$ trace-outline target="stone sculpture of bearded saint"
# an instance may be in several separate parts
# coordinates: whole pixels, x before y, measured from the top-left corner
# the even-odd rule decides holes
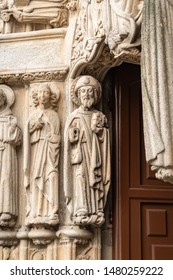
[[[12,114],[10,108],[14,101],[14,94],[11,88],[5,85],[1,85],[0,88],[0,227],[14,227],[18,214],[18,166],[17,162],[16,147],[21,144],[22,136],[21,131],[17,124],[17,119]]]
[[[32,97],[36,108],[31,115],[27,123],[25,135],[25,168],[24,166],[25,174],[25,183],[27,198],[27,205],[26,224],[31,225],[56,225],[59,223],[58,212],[58,208],[59,204],[58,199],[58,180],[59,175],[58,171],[60,143],[60,122],[59,117],[56,111],[57,107],[57,94],[52,92],[50,86],[47,84],[40,84],[32,93]]]
[[[67,121],[65,131],[65,153],[64,174],[65,194],[67,206],[71,214],[74,223],[78,225],[93,225],[98,226],[104,223],[104,209],[110,184],[110,149],[109,132],[105,115],[93,107],[99,100],[101,96],[101,87],[98,81],[94,78],[90,76],[81,76],[76,79],[73,84],[71,90],[73,102],[77,104],[79,108],[72,112]]]

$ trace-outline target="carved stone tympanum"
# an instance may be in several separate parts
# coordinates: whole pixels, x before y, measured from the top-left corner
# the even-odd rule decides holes
[[[95,109],[93,105],[97,104],[101,96],[101,87],[98,81],[94,78],[90,76],[82,76],[75,79],[71,89],[72,99],[79,107],[70,115],[66,125],[65,134],[65,174],[64,178],[66,202],[75,224],[83,224],[101,225],[104,221],[104,209],[110,182],[110,153],[109,132],[105,115],[101,112]]]
[[[56,111],[58,98],[57,93],[60,93],[58,88],[55,93],[48,84],[43,83],[36,86],[32,91],[32,97],[35,109],[29,118],[26,129],[25,136],[25,184],[27,196],[27,207],[26,222],[27,224],[44,225],[57,225],[59,221],[58,214],[58,188],[59,176],[58,171],[60,143],[60,123],[58,115]]]
[[[16,219],[18,215],[18,168],[16,152],[16,148],[21,142],[21,131],[17,124],[17,119],[12,115],[12,111],[10,109],[13,103],[15,98],[13,90],[9,87],[5,85],[0,85],[0,227],[10,227],[15,225]]]

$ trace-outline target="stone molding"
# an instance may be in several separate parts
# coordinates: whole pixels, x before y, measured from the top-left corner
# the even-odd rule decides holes
[[[19,84],[17,83],[27,84],[35,82],[50,81],[64,81],[67,75],[68,71],[68,67],[67,66],[63,66],[61,67],[56,69],[52,69],[48,70],[44,69],[25,71],[26,70],[21,71],[9,72],[1,72],[0,75],[0,83],[8,84],[8,85],[16,83]]]

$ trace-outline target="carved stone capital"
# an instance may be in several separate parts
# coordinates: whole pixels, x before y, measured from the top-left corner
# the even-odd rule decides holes
[[[22,226],[18,231],[16,235],[17,238],[21,240],[25,240],[29,238],[28,236],[29,232],[29,228],[25,226]]]
[[[56,236],[57,236],[64,251],[65,249],[67,253],[70,257],[70,259],[74,260],[78,259],[79,260],[88,260],[94,258],[92,257],[92,253],[91,251],[93,247],[93,243],[94,235],[92,231],[83,228],[83,229],[77,226],[63,226],[56,232]]]
[[[15,231],[11,231],[7,229],[3,229],[5,230],[0,230],[0,246],[13,246],[19,243],[18,242],[16,235],[18,233]]]
[[[91,240],[93,237],[93,233],[90,231],[86,229],[81,229],[80,227],[76,226],[63,226],[56,232],[56,236],[60,239],[60,244],[65,244],[70,242],[73,241],[77,244],[88,244],[89,240]]]
[[[56,235],[54,230],[53,229],[49,229],[42,227],[33,227],[28,234],[28,237],[32,240],[35,245],[46,245],[50,243],[55,239]]]

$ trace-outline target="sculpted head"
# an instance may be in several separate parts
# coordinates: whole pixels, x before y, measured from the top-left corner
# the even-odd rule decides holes
[[[43,105],[47,107],[50,107],[50,102],[51,92],[50,87],[46,84],[41,84],[38,87],[38,89],[37,93],[39,105]]]
[[[83,76],[76,79],[77,80],[71,90],[72,98],[73,102],[79,106],[81,106],[84,110],[88,110],[92,109],[93,106],[99,102],[101,95],[101,87],[98,81],[94,78],[90,76]]]
[[[15,100],[15,95],[13,91],[9,86],[2,84],[0,86],[0,111],[2,112],[6,107],[10,108],[13,104]]]
[[[44,83],[45,84],[40,84],[32,91],[32,95],[33,101],[35,107],[39,106],[43,106],[45,108],[53,108],[55,111],[57,107],[57,104],[58,100],[56,94],[52,92],[50,87],[49,85]]]

